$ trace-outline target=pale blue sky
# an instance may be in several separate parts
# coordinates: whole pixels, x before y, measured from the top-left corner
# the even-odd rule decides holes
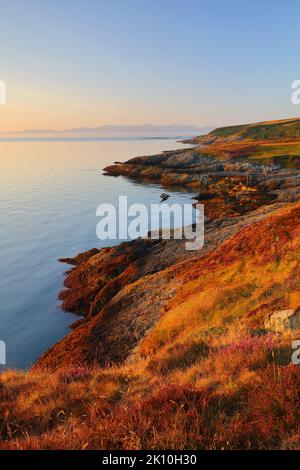
[[[66,127],[107,124],[172,124],[219,125],[296,116],[300,115],[300,107],[291,104],[291,81],[300,78],[299,46],[300,42],[300,2],[295,0],[209,1],[181,0],[0,0],[0,78],[7,83],[7,106],[0,106],[0,130],[35,127],[62,128]]]

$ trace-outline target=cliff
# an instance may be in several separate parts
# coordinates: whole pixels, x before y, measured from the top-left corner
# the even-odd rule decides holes
[[[135,240],[112,248],[94,249],[70,259],[60,260],[72,265],[65,278],[65,288],[60,295],[63,308],[80,316],[70,333],[44,354],[29,372],[6,371],[0,377],[2,448],[153,449],[293,449],[300,448],[299,407],[300,367],[291,363],[292,342],[300,337],[299,322],[300,294],[300,210],[299,171],[297,167],[298,143],[295,139],[293,144],[284,142],[234,143],[211,144],[198,148],[133,159],[125,164],[112,166],[118,173],[139,177],[144,171],[156,172],[161,180],[163,174],[190,175],[201,167],[207,174],[213,167],[215,175],[199,191],[198,199],[205,202],[206,219],[204,249],[198,252],[187,252],[183,240]],[[224,168],[233,173],[224,176]],[[265,160],[271,161],[266,170]]]
[[[289,120],[228,127],[217,129],[204,136],[188,141],[194,143],[195,147],[174,151],[170,151],[155,155],[135,157],[123,163],[117,163],[104,168],[105,174],[112,176],[124,176],[136,179],[160,182],[163,186],[176,185],[191,187],[199,193],[197,200],[205,204],[207,218],[215,219],[225,217],[234,217],[248,213],[262,206],[279,201],[291,202],[298,199],[300,168],[300,119]]]

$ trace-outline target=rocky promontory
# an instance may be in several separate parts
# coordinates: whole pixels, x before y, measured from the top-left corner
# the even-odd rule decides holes
[[[179,178],[193,178],[199,191],[197,199],[205,204],[205,245],[200,251],[185,251],[185,239],[138,239],[102,249],[95,248],[74,257],[59,260],[71,266],[65,277],[65,287],[60,296],[63,309],[78,315],[69,334],[47,351],[28,372],[6,371],[1,374],[0,393],[2,448],[25,449],[45,448],[94,449],[296,449],[300,449],[299,406],[300,372],[299,366],[300,306],[300,211],[298,119],[216,130],[211,136],[200,137],[198,147],[147,157],[140,157],[114,166],[108,172],[135,178],[151,174],[161,181],[163,175]]]
[[[174,282],[182,272],[194,265],[245,227],[257,223],[287,204],[300,200],[300,171],[296,168],[289,168],[283,158],[282,164],[275,164],[271,155],[267,156],[268,145],[263,141],[243,142],[240,138],[233,142],[203,145],[185,150],[165,152],[157,155],[133,158],[125,163],[118,163],[105,169],[108,175],[124,175],[135,178],[157,179],[162,183],[188,185],[199,189],[197,200],[204,203],[206,219],[204,249],[198,252],[185,251],[185,240],[162,240],[140,239],[122,243],[118,246],[100,249],[93,249],[70,259],[60,260],[73,266],[66,276],[64,289],[59,296],[64,310],[78,314],[80,318],[71,325],[73,331],[49,350],[40,358],[35,367],[45,367],[53,369],[68,365],[98,364],[102,365],[119,364],[135,356],[139,344],[149,333],[158,321],[167,304],[181,287],[180,282]]]
[[[208,134],[185,142],[196,144],[191,148],[165,152],[156,155],[135,157],[125,162],[118,162],[103,169],[106,175],[115,176],[124,176],[135,179],[158,182],[164,186],[175,185],[190,187],[198,193],[197,200],[205,204],[206,216],[212,219],[227,217],[234,217],[251,212],[262,206],[279,201],[291,202],[298,199],[299,195],[300,161],[300,143],[299,139],[300,125],[300,120],[288,120],[244,126],[236,126],[218,129]]]

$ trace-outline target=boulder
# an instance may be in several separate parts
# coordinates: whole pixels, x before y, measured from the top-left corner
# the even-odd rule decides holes
[[[278,311],[272,314],[265,322],[265,328],[272,331],[279,332],[283,332],[289,330],[300,329],[300,309],[294,310],[289,309],[285,310]]]

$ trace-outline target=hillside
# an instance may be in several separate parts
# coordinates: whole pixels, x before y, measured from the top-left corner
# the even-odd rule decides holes
[[[206,135],[197,137],[184,142],[196,145],[194,147],[181,150],[169,151],[156,155],[135,157],[123,163],[118,162],[105,168],[105,174],[112,176],[118,176],[122,175],[132,178],[159,182],[163,185],[180,185],[189,186],[196,190],[203,190],[201,175],[208,175],[210,182],[210,190],[212,190],[214,183],[218,181],[216,192],[222,192],[222,183],[227,174],[237,173],[237,178],[231,178],[232,182],[244,182],[246,178],[254,175],[263,177],[267,175],[275,176],[262,184],[266,195],[268,185],[280,184],[280,176],[283,183],[286,179],[286,171],[290,171],[288,177],[296,176],[294,170],[300,170],[300,119],[283,120],[254,124],[227,127],[216,129]],[[254,186],[260,191],[261,185],[257,178],[252,178]],[[253,208],[259,207],[260,203],[256,203]],[[267,201],[263,200],[263,205]]]
[[[254,141],[273,140],[299,140],[300,136],[300,119],[292,119],[272,121],[267,121],[258,123],[232,126],[218,128],[210,132],[204,137],[197,137],[191,140],[196,143],[204,142],[208,141],[212,143],[219,141],[230,141],[249,140]]]
[[[155,178],[166,184],[191,184],[200,191],[196,199],[205,204],[205,247],[200,251],[185,251],[185,240],[134,240],[115,247],[90,250],[75,257],[60,260],[70,265],[60,297],[63,309],[80,315],[68,335],[43,354],[30,371],[4,371],[0,377],[0,424],[2,449],[286,449],[300,449],[300,367],[291,363],[293,341],[300,339],[300,169],[297,161],[300,141],[286,142],[278,138],[265,141],[249,141],[221,142],[145,157],[138,157],[106,169],[107,173],[147,179]],[[237,126],[231,136],[249,132],[249,126]],[[279,130],[295,121],[268,123]]]
[[[192,262],[182,262],[174,268],[167,268],[160,275],[161,280],[172,270],[168,286],[174,293],[165,303],[153,328],[140,343],[132,359],[117,366],[100,367],[93,364],[72,366],[65,364],[62,355],[59,369],[55,360],[55,348],[52,355],[56,372],[51,373],[51,362],[48,357],[43,371],[43,361],[29,373],[9,371],[1,375],[1,417],[2,448],[173,448],[177,449],[276,448],[298,448],[300,442],[299,399],[300,367],[290,365],[291,341],[299,337],[299,330],[287,330],[281,334],[265,329],[265,321],[274,312],[289,308],[296,312],[300,304],[300,277],[299,264],[300,242],[300,203],[265,214],[263,220],[245,227],[213,250]],[[68,355],[69,345],[65,342],[65,354]],[[150,290],[152,275],[148,279]]]

